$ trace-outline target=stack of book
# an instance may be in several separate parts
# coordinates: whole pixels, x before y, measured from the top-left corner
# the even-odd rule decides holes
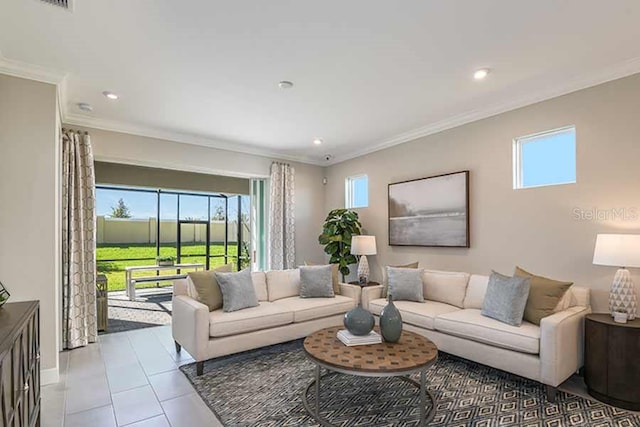
[[[352,346],[365,345],[378,344],[382,342],[382,336],[374,331],[372,331],[366,335],[360,336],[351,334],[348,330],[340,330],[337,334],[337,338],[344,344],[347,346]]]

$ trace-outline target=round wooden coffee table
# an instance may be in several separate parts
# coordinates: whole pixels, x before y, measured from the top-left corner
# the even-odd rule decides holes
[[[302,397],[303,403],[307,411],[323,426],[334,426],[320,417],[320,389],[321,379],[330,373],[321,376],[321,368],[334,372],[351,375],[373,377],[396,377],[418,388],[420,396],[420,415],[421,425],[425,425],[431,421],[435,414],[435,397],[426,389],[426,370],[437,361],[438,350],[435,344],[425,337],[409,331],[403,331],[401,338],[397,343],[384,343],[371,345],[353,346],[349,347],[341,343],[336,336],[341,327],[333,327],[320,330],[307,337],[304,341],[304,349],[307,357],[316,364],[315,378],[303,392]],[[315,386],[315,403],[313,407],[308,403],[307,394]],[[420,382],[410,379],[409,374],[420,372]],[[427,412],[427,395],[432,403]]]

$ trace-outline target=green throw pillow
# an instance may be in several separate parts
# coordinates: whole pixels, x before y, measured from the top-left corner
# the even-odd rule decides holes
[[[533,324],[540,325],[541,319],[553,314],[555,308],[566,292],[573,284],[572,282],[563,282],[532,274],[516,266],[514,277],[530,278],[530,289],[524,313],[523,319]]]
[[[233,271],[233,264],[227,264],[211,270],[193,272],[187,273],[192,282],[197,293],[196,300],[208,306],[210,312],[216,310],[223,306],[223,297],[216,277],[215,272],[223,272],[228,273]]]

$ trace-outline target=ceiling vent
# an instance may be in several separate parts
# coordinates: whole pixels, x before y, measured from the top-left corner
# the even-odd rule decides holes
[[[72,9],[72,0],[40,0],[44,2],[52,5],[61,7],[65,9],[70,10]]]

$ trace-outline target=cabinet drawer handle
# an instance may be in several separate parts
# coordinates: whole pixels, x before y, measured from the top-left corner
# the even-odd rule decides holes
[[[28,383],[25,383],[24,387],[23,389],[25,393],[29,391],[29,387],[30,388]]]

